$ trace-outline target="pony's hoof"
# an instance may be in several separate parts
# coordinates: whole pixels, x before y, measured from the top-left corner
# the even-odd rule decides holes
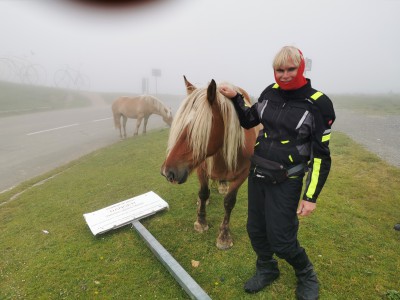
[[[218,239],[217,238],[216,245],[219,250],[228,250],[233,247],[233,241],[231,240],[226,241],[222,241]]]
[[[209,228],[210,227],[206,224],[200,224],[197,220],[194,224],[194,228],[197,232],[202,233],[205,231],[207,231]]]

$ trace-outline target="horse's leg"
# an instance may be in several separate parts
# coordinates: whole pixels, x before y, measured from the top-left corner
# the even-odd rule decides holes
[[[197,219],[195,223],[194,224],[194,229],[199,232],[202,232],[208,230],[208,225],[206,219],[206,205],[209,199],[210,193],[209,187],[208,184],[208,178],[206,169],[203,169],[201,166],[197,168],[197,174],[200,184],[200,189],[198,193],[197,212]]]
[[[223,250],[227,250],[233,246],[233,240],[230,233],[230,229],[229,225],[231,213],[236,203],[238,189],[242,184],[247,177],[247,172],[243,172],[240,177],[231,182],[229,186],[229,190],[224,199],[224,205],[225,213],[224,218],[219,228],[219,234],[216,241],[216,245],[218,249]]]
[[[146,134],[146,130],[149,117],[149,116],[146,117],[145,115],[144,119],[143,128],[143,134]]]
[[[123,127],[124,137],[126,140],[127,134],[126,136],[126,131],[127,117],[123,115],[122,118],[123,116]],[[122,138],[122,135],[121,136]]]
[[[139,131],[139,130],[142,120],[143,119],[138,117],[137,119],[135,133],[134,131],[134,136],[137,136]]]
[[[114,115],[115,125],[119,130],[121,140],[123,138],[122,134],[121,123],[121,119],[122,115]]]
[[[217,238],[216,243],[217,248],[221,250],[225,250],[230,249],[233,245],[233,240],[230,233],[230,229],[229,225],[231,213],[236,203],[237,191],[239,190],[235,189],[237,190],[230,190],[224,198],[224,205],[225,213],[224,218],[219,228],[219,234]]]

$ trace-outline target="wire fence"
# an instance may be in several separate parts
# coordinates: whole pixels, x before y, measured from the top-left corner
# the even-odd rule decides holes
[[[84,74],[80,71],[72,68],[66,65],[62,68],[58,69],[54,74],[54,84],[56,87],[69,89],[82,90],[88,90],[90,87],[90,81],[89,77]]]
[[[49,77],[45,67],[40,64],[34,63],[28,59],[14,56],[10,56],[8,57],[0,57],[0,81],[13,82],[30,85],[38,85],[51,86],[61,88],[77,90],[86,90],[90,89],[90,81],[89,77],[79,70],[66,65],[59,68]]]

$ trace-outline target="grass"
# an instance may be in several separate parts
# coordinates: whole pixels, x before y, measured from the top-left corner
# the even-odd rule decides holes
[[[231,227],[235,245],[229,251],[220,251],[215,246],[218,227],[223,215],[223,204],[216,190],[212,190],[208,211],[209,231],[200,235],[192,229],[196,214],[197,180],[193,175],[184,185],[170,185],[159,173],[165,152],[168,130],[161,130],[127,140],[92,153],[63,167],[26,182],[0,195],[0,299],[188,299],[187,295],[147,247],[136,232],[128,226],[96,237],[92,235],[83,218],[84,214],[152,190],[168,202],[171,209],[140,221],[202,287],[214,299],[293,299],[296,280],[293,271],[286,262],[280,260],[281,276],[278,281],[255,296],[244,293],[243,284],[254,272],[255,256],[251,248],[245,228],[247,207],[246,184],[239,191],[237,204],[231,217]],[[333,167],[326,186],[320,197],[316,212],[310,217],[301,219],[299,235],[301,243],[307,250],[317,270],[321,284],[321,299],[399,299],[400,281],[399,275],[400,265],[399,253],[400,235],[392,226],[400,221],[400,169],[388,165],[341,133],[335,132],[332,139]],[[191,260],[201,261],[198,268],[191,267]],[[54,175],[55,176],[41,184],[35,184]]]
[[[32,86],[0,81],[0,88],[1,92],[0,97],[0,117],[18,114],[30,113],[38,111],[45,111],[49,110],[70,108],[77,107],[84,107],[90,105],[90,101],[80,93],[76,91],[55,88]]]
[[[400,94],[378,94],[374,95],[368,94],[369,95],[353,94],[343,95],[332,95],[331,98],[334,104],[335,108],[339,108],[348,109],[354,110],[360,113],[376,115],[400,115]]]

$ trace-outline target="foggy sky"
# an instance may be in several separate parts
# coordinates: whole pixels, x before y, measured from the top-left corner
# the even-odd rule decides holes
[[[42,66],[46,71],[46,84],[53,85],[55,71],[66,66],[79,71],[90,79],[90,90],[140,93],[142,88],[142,77],[149,77],[150,93],[155,93],[155,79],[150,72],[154,68],[161,69],[162,75],[157,80],[157,93],[184,94],[183,74],[194,84],[204,86],[212,79],[218,81],[228,81],[245,89],[253,96],[258,96],[264,88],[274,81],[271,63],[275,54],[283,45],[293,45],[299,47],[307,58],[312,58],[312,70],[307,73],[314,87],[326,93],[375,93],[400,92],[399,74],[400,64],[398,57],[400,50],[400,0],[371,0],[367,1],[337,0],[286,0],[278,1],[256,0],[238,1],[224,0],[164,0],[150,6],[120,10],[105,10],[76,6],[61,0],[0,0],[0,58],[25,61]]]

